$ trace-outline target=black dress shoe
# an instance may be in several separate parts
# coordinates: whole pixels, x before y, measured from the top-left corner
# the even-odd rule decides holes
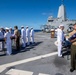
[[[71,68],[70,71],[71,72],[72,72],[76,69]]]

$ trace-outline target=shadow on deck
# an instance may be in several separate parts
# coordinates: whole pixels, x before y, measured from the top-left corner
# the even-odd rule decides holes
[[[20,50],[17,51],[13,45],[12,50],[12,54],[10,55],[16,55],[16,54],[25,52],[29,51],[34,48],[36,47],[34,46],[37,46],[41,44],[42,43],[44,42],[42,41],[38,42],[33,43],[35,44],[31,44],[28,46],[25,47],[27,48],[22,48],[21,46]],[[0,56],[6,56],[6,49],[1,51],[0,52]]]

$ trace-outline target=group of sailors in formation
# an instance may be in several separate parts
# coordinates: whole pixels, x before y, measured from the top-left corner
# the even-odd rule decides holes
[[[31,44],[34,44],[34,29],[31,27],[31,29],[30,30],[28,26],[26,26],[26,29],[24,28],[24,26],[21,26],[21,36],[17,26],[14,26],[14,32],[13,31],[12,28],[9,28],[7,27],[5,29],[3,28],[2,27],[0,28],[0,41],[2,43],[2,49],[4,49],[4,43],[6,43],[7,55],[11,55],[12,54],[12,39],[14,39],[15,43],[16,43],[16,49],[18,51],[20,50],[20,37],[22,42],[22,48],[26,48],[26,45],[30,45],[30,42]],[[4,42],[5,41],[5,42]]]
[[[30,45],[31,42],[33,45],[34,41],[34,31],[32,27],[31,26],[31,30],[30,31],[28,26],[26,26],[26,30],[25,31],[24,26],[21,26],[21,35],[22,43],[22,47],[26,47],[26,41],[28,46],[29,45]]]

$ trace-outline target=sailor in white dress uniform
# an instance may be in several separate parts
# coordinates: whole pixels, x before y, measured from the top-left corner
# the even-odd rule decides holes
[[[22,27],[21,25],[21,37],[22,43],[22,47],[26,47],[26,32],[23,25]]]
[[[30,32],[28,26],[26,26],[26,37],[27,45],[31,44],[30,43]]]
[[[64,25],[60,25],[58,29],[57,30],[57,39],[58,47],[57,45],[58,49],[58,57],[62,57],[62,52],[61,54],[62,48],[62,44],[64,40],[64,35],[63,28],[64,30]]]
[[[6,41],[7,54],[10,55],[11,55],[12,51],[12,50],[11,46],[12,48],[11,43],[11,33],[9,32],[9,28],[6,27],[5,30],[6,28],[6,34],[5,32],[4,37]]]
[[[30,34],[30,38],[32,45],[34,42],[34,31],[32,27],[31,28]]]

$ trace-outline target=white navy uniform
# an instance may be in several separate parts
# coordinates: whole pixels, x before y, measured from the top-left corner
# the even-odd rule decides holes
[[[10,36],[11,38],[11,33],[10,32],[6,32],[4,36],[6,39],[6,43],[7,53],[9,56],[12,52],[11,44],[11,40]]]
[[[11,27],[10,26],[9,32],[10,32],[12,37],[14,37],[14,33]],[[14,45],[14,39],[12,39],[11,42],[12,45]]]
[[[61,29],[57,29],[57,37],[58,49],[58,56],[61,57],[62,55],[61,51],[62,49],[62,43],[64,40],[64,33]]]
[[[22,28],[21,31],[21,35],[22,43],[22,47],[26,47],[26,32],[24,28]]]
[[[31,43],[34,43],[34,32],[33,27],[30,32],[30,37]]]
[[[29,28],[26,28],[26,37],[27,45],[31,44],[30,43],[30,33]]]

